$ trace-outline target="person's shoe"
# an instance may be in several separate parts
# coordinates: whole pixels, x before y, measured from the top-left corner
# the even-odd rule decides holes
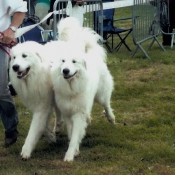
[[[5,147],[8,147],[15,143],[17,140],[18,135],[18,131],[16,130],[9,132],[5,132]]]

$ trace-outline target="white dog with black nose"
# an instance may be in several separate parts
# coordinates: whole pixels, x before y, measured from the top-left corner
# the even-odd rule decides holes
[[[56,141],[55,138],[55,133],[51,133],[48,129],[48,123],[49,117],[52,111],[53,106],[57,117],[56,120],[55,127],[55,131],[60,129],[57,128],[59,122],[62,123],[61,116],[60,112],[55,104],[54,95],[50,73],[51,68],[50,63],[47,59],[44,58],[44,47],[38,43],[30,41],[27,42],[18,44],[12,48],[12,49],[9,74],[11,83],[23,103],[27,108],[31,110],[33,114],[33,118],[31,124],[25,143],[22,148],[21,155],[22,159],[27,159],[31,157],[31,154],[35,147],[42,134],[45,134],[48,138],[50,142]]]
[[[113,88],[113,79],[109,71],[105,62],[106,57],[106,53],[103,47],[97,43],[97,35],[91,30],[83,28],[79,26],[75,26],[74,20],[70,18],[65,18],[67,19],[61,21],[59,25],[60,25],[62,30],[58,30],[65,32],[63,36],[60,31],[61,38],[63,41],[65,37],[65,43],[64,41],[48,43],[45,47],[52,53],[52,57],[55,58],[51,69],[51,75],[56,102],[57,106],[60,110],[63,116],[67,129],[68,133],[68,137],[70,141],[69,146],[64,158],[64,161],[73,161],[75,156],[79,154],[79,146],[82,140],[85,135],[86,129],[91,118],[90,117],[94,101],[98,103],[104,107],[106,117],[113,125],[115,122],[115,117],[111,108],[110,104],[110,100]],[[73,32],[72,39],[68,35],[69,31]],[[71,20],[73,21],[71,26]],[[72,29],[75,28],[76,30]]]

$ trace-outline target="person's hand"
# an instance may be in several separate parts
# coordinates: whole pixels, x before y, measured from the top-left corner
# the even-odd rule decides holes
[[[4,35],[0,34],[0,38],[1,42],[8,44],[9,44],[15,41],[15,35],[14,31],[13,31],[9,28],[2,32],[3,33],[3,34]]]
[[[77,2],[75,3],[78,5],[83,5],[84,1],[85,0],[73,0]]]

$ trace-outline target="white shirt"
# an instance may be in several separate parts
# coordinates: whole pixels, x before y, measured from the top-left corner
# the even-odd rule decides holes
[[[25,1],[21,0],[0,0],[0,32],[2,32],[8,28],[11,23],[11,15],[12,17],[15,12],[27,12],[27,3]]]

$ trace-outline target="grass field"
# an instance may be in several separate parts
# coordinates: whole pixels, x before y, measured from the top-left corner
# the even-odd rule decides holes
[[[92,175],[175,175],[175,55],[174,57],[175,50],[168,47],[165,48],[166,52],[162,51],[156,43],[148,53],[152,60],[145,58],[142,52],[138,52],[134,58],[130,58],[132,52],[127,51],[124,46],[116,53],[108,53],[108,66],[114,78],[115,83],[115,87],[112,95],[111,104],[114,110],[116,117],[117,125],[113,126],[102,116],[102,108],[97,105],[94,105],[92,116],[93,119],[92,124],[88,127],[86,136],[83,140],[80,149],[80,155],[71,163],[63,162],[63,158],[68,146],[66,130],[63,130],[58,137],[57,143],[49,145],[46,138],[42,138],[37,145],[31,157],[27,162],[20,159],[20,152],[29,128],[31,119],[31,114],[21,103],[17,96],[14,98],[20,117],[18,142],[9,148],[3,148],[4,136],[2,122],[0,122],[1,133],[0,134],[0,175]],[[130,8],[124,8],[122,9],[117,9],[117,15],[130,15]],[[135,48],[131,36],[127,41],[133,51]],[[146,49],[150,42],[149,41],[143,45]]]

